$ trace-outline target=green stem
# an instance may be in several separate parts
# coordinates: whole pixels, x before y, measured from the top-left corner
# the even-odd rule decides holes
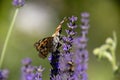
[[[5,41],[2,51],[0,58],[0,69],[2,66],[3,61],[5,54],[5,53],[7,46],[11,33],[14,26],[14,25],[16,18],[16,17],[18,13],[19,9],[18,7],[15,11],[14,15],[9,28]]]
[[[113,58],[113,63],[112,61],[113,64],[113,68],[115,72],[118,68],[118,67],[116,63],[116,59],[115,52],[117,44],[117,39],[116,34],[117,33],[113,32],[113,36],[114,40],[113,47],[111,50],[111,51]]]
[[[112,64],[114,72],[115,71],[119,68],[118,67],[116,63],[116,59],[114,49],[112,52],[113,59]]]

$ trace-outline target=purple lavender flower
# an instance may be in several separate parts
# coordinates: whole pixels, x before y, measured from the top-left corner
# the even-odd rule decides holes
[[[77,32],[76,33],[74,29],[78,27],[77,26],[75,23],[77,21],[77,17],[72,16],[72,17],[67,18],[69,19],[69,23],[67,24],[69,28],[69,29],[66,30],[67,36],[65,36],[62,38],[63,42],[63,51],[66,51],[64,52],[69,53],[72,46],[73,39],[73,35],[74,37]]]
[[[0,70],[0,80],[7,80],[8,78],[9,71],[6,69],[2,70]]]
[[[57,51],[52,52],[51,56],[49,57],[50,63],[52,67],[50,76],[50,80],[57,80],[52,78],[55,77],[58,75],[59,71],[58,66],[60,65],[58,64],[60,51],[59,50],[55,50]]]
[[[26,66],[31,64],[32,62],[33,61],[29,58],[26,58],[22,60],[22,64]]]
[[[88,20],[89,14],[86,12],[85,12],[81,14],[82,18],[81,20],[82,24],[81,26],[80,26],[82,30],[82,34],[83,36],[87,34],[88,33],[89,25],[89,18]]]
[[[74,23],[77,21],[77,17],[73,16],[68,18],[70,22],[67,24],[69,28],[73,29],[77,28],[77,25]]]
[[[14,6],[19,7],[20,7],[24,6],[25,2],[25,0],[13,0],[13,2],[12,2]]]
[[[36,67],[36,72],[34,78],[34,80],[42,80],[42,73],[44,70],[45,69],[41,67],[43,66],[38,66],[40,67]]]
[[[89,21],[88,19],[89,15],[88,13],[83,13],[81,14],[82,18],[81,20],[82,24],[81,26],[80,26],[82,30],[81,33],[82,34],[81,37],[79,37],[75,39],[74,40],[74,44],[76,49],[75,56],[75,65],[76,63],[74,74],[75,77],[73,78],[78,78],[74,80],[80,79],[78,80],[88,80],[86,71],[87,69],[88,54],[88,51],[86,50],[87,44],[88,38],[87,40],[86,34],[87,36],[89,25],[88,27],[89,23],[88,25]]]
[[[71,23],[75,23],[73,22],[77,21],[77,17],[73,16],[71,17],[69,17],[70,24]]]
[[[30,58],[26,58],[22,60],[22,63],[23,65],[21,69],[22,75],[21,80],[42,80],[42,73],[44,69],[44,67],[43,69],[40,65],[39,67],[33,66],[32,66],[31,62],[32,64],[32,60]]]
[[[77,32],[75,32],[75,28],[77,28],[77,26],[75,22],[77,21],[77,17],[72,16],[72,17],[67,18],[69,19],[69,23],[67,23],[68,27],[67,31],[66,29],[67,36],[62,37],[63,44],[62,45],[63,52],[60,54],[59,63],[59,77],[61,77],[61,79],[59,80],[73,80],[73,77],[72,77],[74,70],[73,72],[74,67],[72,66],[74,66],[73,59],[73,53],[71,52],[73,40],[75,35],[76,35]]]
[[[32,60],[30,58],[26,58],[22,60],[22,65],[23,63],[22,69],[21,67],[22,76],[21,80],[33,80],[34,78],[34,72],[33,74],[34,68],[31,64]]]
[[[72,61],[72,55],[68,53],[66,54],[61,54],[59,60],[59,65],[60,73],[62,73],[66,72],[70,70],[70,67],[69,62]]]

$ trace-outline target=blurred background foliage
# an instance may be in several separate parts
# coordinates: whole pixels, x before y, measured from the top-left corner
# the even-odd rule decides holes
[[[78,25],[79,23],[80,17],[80,13],[83,12],[89,12],[91,16],[90,17],[90,28],[88,37],[89,37],[88,47],[89,53],[89,59],[88,72],[89,80],[119,80],[113,75],[112,68],[111,64],[105,59],[104,59],[100,61],[93,55],[92,51],[95,47],[99,47],[100,45],[104,43],[105,39],[110,36],[112,37],[112,31],[116,31],[118,39],[118,44],[116,53],[117,59],[118,60],[120,64],[120,42],[119,44],[120,38],[120,1],[118,0],[27,0],[25,6],[23,6],[20,10],[11,36],[8,44],[7,49],[4,60],[3,67],[1,68],[6,68],[10,70],[9,79],[7,80],[19,80],[20,78],[21,61],[23,58],[30,57],[33,61],[33,65],[37,65],[35,66],[41,65],[46,68],[43,74],[43,80],[49,80],[49,71],[50,67],[49,62],[47,59],[40,59],[37,54],[38,53],[33,46],[35,42],[44,37],[51,36],[57,26],[62,18],[66,16],[70,16],[74,15],[79,17],[78,20]],[[2,51],[4,41],[11,21],[15,8],[12,4],[12,0],[0,0],[0,51]],[[67,27],[65,24],[63,30]],[[79,29],[78,32],[79,34]],[[64,30],[63,33],[64,35]]]

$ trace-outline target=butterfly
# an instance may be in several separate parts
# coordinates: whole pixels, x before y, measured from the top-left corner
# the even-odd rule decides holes
[[[39,57],[43,58],[43,59],[47,57],[47,55],[51,52],[53,52],[60,47],[60,43],[61,35],[60,35],[62,31],[62,25],[67,19],[65,16],[64,18],[60,23],[56,29],[55,33],[51,36],[49,37],[44,38],[35,43],[34,46],[37,48],[35,49],[39,52],[38,56],[39,54]]]

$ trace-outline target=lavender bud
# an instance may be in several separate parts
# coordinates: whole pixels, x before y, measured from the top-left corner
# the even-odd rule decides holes
[[[13,0],[12,4],[17,7],[21,7],[24,6],[25,2],[25,0]]]

